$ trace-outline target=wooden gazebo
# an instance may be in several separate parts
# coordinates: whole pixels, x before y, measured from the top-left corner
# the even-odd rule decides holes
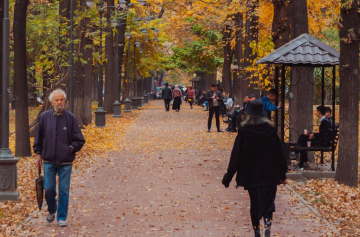
[[[275,87],[279,92],[278,100],[276,102],[277,105],[280,100],[284,106],[286,101],[290,93],[290,87],[297,85],[298,81],[294,81],[293,75],[294,71],[306,71],[309,78],[302,78],[298,77],[297,80],[308,80],[313,86],[321,86],[321,90],[319,92],[321,100],[321,105],[325,105],[326,94],[330,98],[333,115],[334,121],[336,116],[335,102],[336,104],[335,87],[336,89],[335,81],[336,65],[339,65],[340,53],[336,50],[308,34],[303,34],[264,57],[257,61],[256,64],[271,64],[275,65]],[[280,139],[285,144],[291,145],[296,140],[291,138],[291,136],[301,131],[295,131],[289,125],[288,117],[285,116],[285,105],[284,108],[280,110],[280,113],[276,111],[275,118],[275,123],[278,128]],[[317,72],[321,71],[321,82],[316,85],[312,79],[315,68]],[[334,165],[334,153],[336,144],[333,141],[331,150],[332,154],[332,170],[335,170]],[[321,151],[321,162],[323,163],[323,151],[318,150],[316,151]],[[332,122],[332,128],[335,132],[335,122]],[[325,87],[325,79],[329,85]]]

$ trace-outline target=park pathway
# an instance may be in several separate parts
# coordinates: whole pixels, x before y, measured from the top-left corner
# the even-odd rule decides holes
[[[247,193],[241,188],[236,189],[234,180],[227,190],[220,182],[226,170],[233,142],[237,134],[219,133],[214,131],[207,133],[206,123],[207,115],[199,106],[191,110],[187,104],[183,105],[179,113],[172,111],[165,113],[162,101],[151,101],[139,115],[136,122],[128,130],[119,145],[124,148],[118,153],[111,153],[98,165],[73,177],[67,228],[58,228],[55,222],[48,225],[45,220],[46,211],[31,221],[37,236],[127,236],[131,237],[142,236],[219,236],[253,236],[249,212],[249,199]],[[318,219],[297,199],[290,195],[285,187],[280,187],[276,202],[277,207],[272,232],[276,236],[324,236],[328,231],[322,222]]]

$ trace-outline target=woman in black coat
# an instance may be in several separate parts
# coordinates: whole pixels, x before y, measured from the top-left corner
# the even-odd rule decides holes
[[[251,205],[250,212],[252,223],[256,237],[260,237],[260,219],[264,218],[265,228],[265,236],[270,236],[270,229],[272,221],[272,216],[275,209],[275,200],[277,189],[277,185],[286,183],[286,173],[288,169],[285,158],[282,144],[277,134],[277,130],[268,119],[263,109],[263,103],[260,101],[250,101],[244,115],[246,116],[239,129],[232,152],[227,172],[224,177],[222,182],[227,188],[236,172],[236,178],[237,186],[242,186],[249,193]]]

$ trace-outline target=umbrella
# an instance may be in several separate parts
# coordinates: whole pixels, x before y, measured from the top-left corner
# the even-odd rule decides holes
[[[44,188],[44,178],[41,174],[41,166],[39,166],[38,170],[38,174],[39,176],[35,181],[37,201],[40,212],[43,204]]]

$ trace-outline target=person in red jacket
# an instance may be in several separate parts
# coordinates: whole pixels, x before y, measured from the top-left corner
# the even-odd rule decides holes
[[[189,103],[190,105],[191,110],[193,108],[193,104],[195,95],[195,93],[192,87],[190,86],[187,91],[186,93],[188,100]]]

